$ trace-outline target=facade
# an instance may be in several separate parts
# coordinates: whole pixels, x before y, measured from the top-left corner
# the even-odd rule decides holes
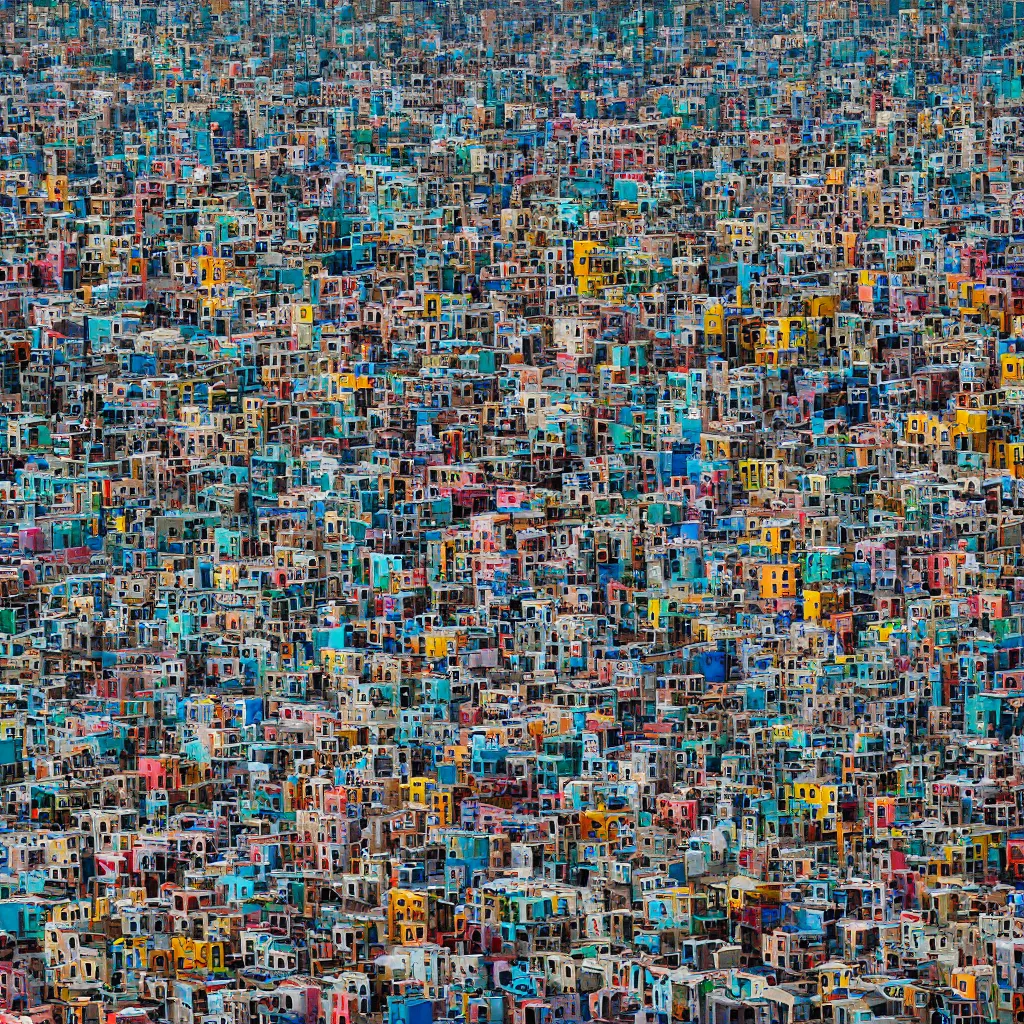
[[[615,1],[0,1],[0,1024],[1022,1024],[1024,1001],[1024,3]]]

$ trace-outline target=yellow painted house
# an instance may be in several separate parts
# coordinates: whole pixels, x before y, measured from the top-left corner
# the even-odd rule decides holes
[[[790,799],[800,801],[809,806],[812,820],[820,822],[825,822],[836,816],[838,808],[838,785],[824,785],[811,781],[796,781],[790,787]]]
[[[984,410],[956,409],[955,419],[951,421],[940,416],[923,412],[909,414],[906,422],[905,439],[911,444],[939,450],[958,450],[983,451],[987,450],[987,414]]]
[[[795,534],[797,527],[796,523],[776,521],[761,525],[759,532],[759,541],[770,556],[777,557],[788,556],[795,548]]]
[[[1003,353],[1000,358],[1000,385],[1004,386],[1024,383],[1024,353]]]
[[[834,998],[840,992],[849,988],[851,978],[853,974],[853,969],[844,963],[837,961],[830,961],[821,965],[817,969],[818,973],[819,995],[824,999]]]
[[[739,477],[742,488],[746,491],[766,490],[777,491],[782,487],[782,464],[780,459],[744,459],[739,461]]]
[[[786,564],[765,564],[759,567],[760,577],[759,591],[761,599],[788,598],[796,597],[798,593],[797,578],[797,566],[795,562]]]
[[[389,941],[402,945],[417,945],[426,941],[429,910],[428,896],[426,892],[401,888],[391,888],[388,893],[387,919]]]
[[[171,940],[171,947],[174,969],[177,974],[194,972],[199,973],[227,973],[226,961],[230,945],[223,941],[206,941],[194,939],[187,936],[174,936]]]
[[[436,819],[436,826],[443,827],[450,825],[453,819],[453,798],[451,788],[441,786],[433,779],[426,777],[411,777],[406,785],[401,787],[403,805],[426,807]]]
[[[840,597],[836,590],[817,587],[812,589],[804,589],[803,594],[803,617],[805,621],[819,622],[840,610]]]
[[[574,240],[573,245],[573,272],[577,281],[577,290],[580,295],[592,296],[602,294],[606,289],[616,287],[624,282],[621,258],[618,254],[609,251],[605,243],[592,240]]]
[[[580,817],[581,836],[585,840],[607,841],[616,846],[623,826],[632,823],[632,814],[620,812],[590,810],[581,812]]]
[[[724,348],[725,340],[725,318],[723,306],[718,302],[707,307],[704,312],[703,323],[705,338],[705,343],[709,351],[718,348]]]

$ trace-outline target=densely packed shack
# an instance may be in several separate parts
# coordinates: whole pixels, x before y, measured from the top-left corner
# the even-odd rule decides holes
[[[6,0],[0,21],[0,1024],[922,1024],[1024,1023],[1024,2],[685,0],[356,0]]]

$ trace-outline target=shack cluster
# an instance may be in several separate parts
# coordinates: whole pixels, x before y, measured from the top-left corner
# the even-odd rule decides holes
[[[1023,1024],[1024,1005],[1024,1],[360,0],[10,0],[0,7],[0,1024]]]

